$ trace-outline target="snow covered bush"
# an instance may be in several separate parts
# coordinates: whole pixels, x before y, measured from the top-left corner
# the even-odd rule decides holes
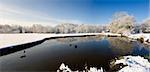
[[[142,31],[146,33],[150,33],[150,18],[145,20],[144,21],[141,26],[142,27]]]

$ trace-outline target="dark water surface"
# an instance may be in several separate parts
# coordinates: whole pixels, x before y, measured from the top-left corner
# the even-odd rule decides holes
[[[0,70],[1,72],[4,71],[56,71],[62,63],[64,63],[69,66],[72,70],[83,70],[85,66],[86,65],[92,67],[96,67],[98,68],[103,67],[106,71],[110,69],[109,64],[110,66],[110,61],[116,57],[127,55],[133,55],[148,56],[150,52],[149,48],[150,46],[146,46],[138,42],[131,42],[128,40],[124,38],[114,37],[104,37],[93,36],[89,37],[80,37],[64,38],[54,39],[48,40],[40,44],[30,48],[19,51],[6,55],[0,57]]]

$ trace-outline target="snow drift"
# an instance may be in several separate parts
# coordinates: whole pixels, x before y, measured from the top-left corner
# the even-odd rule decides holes
[[[124,67],[120,70],[118,71],[121,72],[150,72],[150,64],[147,59],[142,58],[144,57],[138,56],[124,56],[123,59],[117,60],[116,60],[115,64],[118,64],[122,63],[124,65],[128,65]]]

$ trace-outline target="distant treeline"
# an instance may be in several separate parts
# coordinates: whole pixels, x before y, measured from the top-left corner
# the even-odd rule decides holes
[[[89,25],[83,24],[79,25],[77,24],[63,23],[65,24],[61,24],[54,27],[48,26],[44,26],[39,24],[35,24],[31,26],[26,26],[12,25],[0,25],[0,33],[92,33],[101,32],[106,30],[106,26],[94,25]]]
[[[149,19],[145,19],[141,24],[137,24],[137,23],[134,16],[130,15],[126,12],[119,12],[115,13],[112,17],[112,21],[107,24],[107,26],[96,25],[92,24],[94,25],[82,24],[78,24],[66,23],[60,24],[54,27],[48,26],[42,26],[42,24],[35,24],[31,26],[25,27],[26,26],[12,25],[0,25],[0,33],[98,33],[103,31],[107,32],[118,33],[124,34],[135,33],[143,32],[146,33],[150,33],[150,17]]]

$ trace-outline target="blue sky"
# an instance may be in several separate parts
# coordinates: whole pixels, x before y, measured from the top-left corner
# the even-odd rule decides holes
[[[140,22],[145,19],[148,18],[149,13],[149,0],[0,0],[0,21],[2,25],[2,23],[9,24],[7,23],[18,24],[40,24],[51,25],[55,25],[59,23],[66,22],[78,23],[93,24],[106,24],[110,22],[111,20],[112,15],[116,12],[125,11],[132,15],[136,17],[137,22]]]

